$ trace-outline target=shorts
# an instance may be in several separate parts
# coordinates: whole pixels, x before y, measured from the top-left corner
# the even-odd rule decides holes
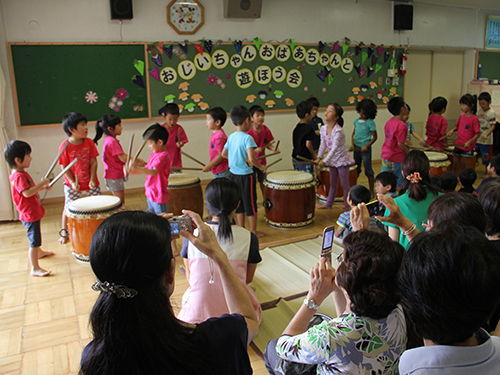
[[[305,162],[298,159],[292,158],[293,162],[294,169],[295,171],[299,171],[309,173],[314,177],[315,177],[314,172],[314,166],[311,164],[301,164]]]
[[[229,178],[230,173],[229,169],[226,170],[220,173],[216,174],[214,174],[214,178]]]
[[[161,213],[168,213],[167,205],[166,203],[162,204],[156,203],[149,200],[151,199],[147,198],[148,207],[148,211],[152,213],[157,215]]]
[[[468,158],[472,158],[474,155],[474,150],[466,151],[457,147],[455,147],[452,152],[453,156],[463,157]]]
[[[248,216],[256,215],[257,211],[256,196],[256,184],[255,177],[253,173],[248,175],[235,175],[230,172],[230,179],[235,182],[238,186],[240,191],[241,200],[236,210],[236,214],[244,213]]]
[[[123,191],[124,189],[124,183],[125,179],[123,178],[121,179],[104,179],[105,183],[106,186],[109,191],[114,192],[119,191]]]
[[[70,186],[63,184],[65,196],[65,208],[75,200],[76,200],[82,197],[83,193],[84,193],[88,196],[96,196],[101,195],[100,185],[93,189],[84,191],[79,191],[75,190]]]
[[[27,237],[30,243],[30,247],[33,248],[40,247],[42,243],[41,239],[41,235],[40,220],[39,220],[35,222],[27,222],[21,221],[23,225],[27,230]]]
[[[259,169],[255,167],[253,167],[254,173],[258,182],[262,184],[267,176],[267,174]]]
[[[365,171],[365,175],[368,177],[372,177],[374,176],[374,172],[372,168],[372,150],[371,146],[370,146],[367,151],[364,152],[355,150],[353,154],[357,167],[356,172],[357,170],[357,175],[359,176],[361,172],[361,164],[363,163]]]
[[[404,184],[404,180],[402,174],[402,170],[401,165],[402,163],[391,162],[387,160],[383,159],[382,160],[382,167],[381,172],[387,171],[395,173],[398,179],[397,182],[397,186],[403,186]]]

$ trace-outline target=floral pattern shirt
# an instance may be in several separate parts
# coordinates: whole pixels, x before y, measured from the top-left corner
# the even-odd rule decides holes
[[[336,124],[330,134],[327,134],[327,125],[322,126],[320,130],[321,141],[318,153],[318,157],[322,158],[326,151],[327,154],[323,160],[326,165],[330,167],[336,167],[351,166],[355,164],[354,160],[349,156],[349,152],[346,146],[345,134],[343,128],[337,124]]]
[[[317,364],[317,374],[384,375],[382,374],[395,375],[399,374],[398,369],[399,359],[406,347],[407,338],[406,333],[406,324],[402,308],[398,305],[387,317],[380,320],[359,316],[353,313],[346,313],[330,321],[325,321],[311,328],[302,334],[294,336],[283,336],[279,338],[276,348],[277,353],[281,358],[291,361],[300,363]]]

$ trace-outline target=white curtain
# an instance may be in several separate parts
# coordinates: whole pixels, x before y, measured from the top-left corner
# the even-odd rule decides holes
[[[3,152],[8,142],[8,138],[4,123],[5,103],[5,94],[6,84],[3,72],[0,65],[0,147],[2,152],[0,164],[0,221],[11,220],[17,220],[17,213],[14,209],[11,197],[9,180],[8,178],[10,170],[3,156]]]

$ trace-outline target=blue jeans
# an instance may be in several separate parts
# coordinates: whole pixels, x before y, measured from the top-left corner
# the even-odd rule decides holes
[[[372,168],[372,150],[371,145],[366,152],[358,151],[354,151],[354,159],[356,163],[357,167],[356,172],[357,170],[357,175],[358,177],[361,173],[361,163],[363,163],[365,171],[365,176],[370,177],[374,176],[374,172]]]
[[[148,197],[147,199],[148,207],[148,211],[155,214],[166,213],[168,213],[167,206],[167,204],[166,203],[162,204],[160,204],[150,201]]]

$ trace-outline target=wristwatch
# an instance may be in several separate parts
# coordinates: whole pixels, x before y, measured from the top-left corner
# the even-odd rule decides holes
[[[316,304],[313,300],[309,300],[306,298],[305,300],[304,298],[304,303],[309,309],[313,309],[317,311],[320,307],[320,306]]]

